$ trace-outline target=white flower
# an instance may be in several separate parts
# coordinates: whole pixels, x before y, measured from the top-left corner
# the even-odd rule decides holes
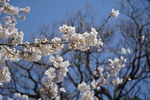
[[[110,14],[110,16],[114,17],[118,17],[119,15],[119,10],[116,10],[116,12],[113,8],[112,11]]]
[[[42,40],[38,39],[35,39],[35,43],[37,44],[41,44],[40,46],[36,47],[34,47],[42,53],[39,55],[44,56],[57,53],[59,51],[63,48],[63,43],[62,45],[61,41],[62,43],[61,38],[58,38],[56,37],[52,39],[50,44],[48,44],[48,40],[46,39]],[[43,45],[40,43],[44,43],[44,45]]]
[[[59,30],[61,31],[59,32],[66,33],[63,35],[67,34],[65,35],[69,34],[70,35],[75,33],[75,27],[69,26],[68,26],[64,24],[65,25],[60,26]]]
[[[123,79],[120,79],[118,76],[117,78],[112,81],[112,82],[114,85],[117,84],[121,84],[123,81]]]
[[[26,95],[22,95],[22,100],[28,100],[28,96]]]
[[[61,92],[66,92],[66,91],[62,86],[60,89]]]
[[[48,86],[46,85],[50,85],[52,81],[56,76],[55,69],[51,67],[52,68],[50,68],[47,70],[46,70],[42,79],[42,81],[43,85]]]
[[[130,82],[131,78],[130,77],[127,78]]]
[[[30,7],[25,7],[27,8],[20,8],[20,12],[25,13],[25,14],[30,12]]]
[[[127,49],[128,54],[132,53],[131,52],[130,49]]]
[[[96,100],[94,98],[94,94],[92,92],[88,91],[87,91],[83,93],[81,100]]]
[[[20,52],[20,58],[25,60],[32,61],[39,61],[41,58],[41,51],[35,47],[29,47]]]
[[[98,71],[102,73],[104,70],[103,68],[99,66],[98,69]]]
[[[122,48],[121,51],[122,54],[130,54],[131,53],[130,49],[128,49]]]
[[[145,38],[145,35],[142,35],[142,40],[146,39]]]
[[[94,95],[92,91],[91,93],[91,89],[89,85],[88,85],[84,82],[82,82],[82,83],[78,85],[78,89],[81,91],[82,95],[82,96],[81,100],[94,100]],[[95,85],[95,81],[93,81],[92,84]]]
[[[78,85],[78,89],[82,92],[84,92],[90,90],[90,86],[89,86],[84,82],[82,82],[82,83]]]
[[[127,52],[125,48],[122,48],[121,51],[122,54],[126,54]]]
[[[96,81],[94,79],[91,83],[92,89],[96,89]]]
[[[21,97],[21,94],[19,93],[15,93],[15,95],[17,99]]]
[[[22,43],[24,35],[22,31],[21,32],[15,33],[10,36],[13,37],[12,44],[17,46],[18,45]]]
[[[5,68],[0,68],[0,83],[7,82],[9,82],[11,78],[10,75],[10,73],[8,67],[3,67]]]
[[[50,82],[50,85],[48,86],[49,90],[48,90],[50,94],[52,97],[52,98],[56,98],[57,96],[58,90],[57,92],[58,88],[57,86],[54,82]]]
[[[51,63],[52,61],[54,68],[59,69],[57,71],[60,73],[57,73],[57,77],[56,81],[58,82],[62,81],[64,77],[65,77],[67,72],[68,72],[68,68],[67,67],[69,66],[69,62],[67,61],[63,61],[63,58],[60,56],[55,56],[57,57],[51,56],[49,59]]]
[[[56,76],[55,69],[53,68],[48,68],[50,69],[46,70],[45,75],[51,80]]]

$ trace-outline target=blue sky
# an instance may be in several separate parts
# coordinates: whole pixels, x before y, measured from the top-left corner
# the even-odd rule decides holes
[[[102,18],[107,17],[110,12],[112,8],[119,8],[119,3],[118,5],[119,0],[11,0],[11,2],[12,4],[20,7],[24,7],[28,6],[31,8],[31,12],[27,15],[27,19],[23,22],[19,22],[17,26],[17,27],[25,33],[25,40],[29,39],[29,37],[33,36],[31,35],[34,31],[35,33],[41,25],[52,25],[56,20],[58,23],[59,19],[60,21],[64,19],[65,19],[65,15],[68,14],[70,15],[75,13],[78,11],[85,11],[86,5],[89,4],[93,7],[94,14],[95,14],[97,18]]]

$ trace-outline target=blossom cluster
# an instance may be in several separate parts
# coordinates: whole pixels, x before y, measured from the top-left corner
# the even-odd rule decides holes
[[[125,67],[125,65],[126,59],[122,56],[119,57],[114,59],[110,59],[109,58],[108,63],[105,67],[105,70],[104,68],[100,66],[96,67],[95,71],[94,72],[95,77],[97,77],[97,80],[93,80],[90,85],[86,85],[85,81],[84,83],[83,81],[82,83],[78,85],[78,89],[83,93],[82,98],[86,98],[87,97],[91,99],[82,99],[85,100],[93,100],[97,99],[93,96],[94,90],[98,89],[102,86],[107,84],[108,85],[114,85],[121,84],[123,81],[123,79],[119,78],[117,75],[117,74],[121,69]],[[127,49],[123,48],[121,50],[122,55],[123,54],[124,54],[128,52],[129,53],[130,53],[129,49],[125,50]]]
[[[131,53],[130,49],[127,49],[123,48],[122,47],[121,52],[123,55],[126,54],[130,54]]]
[[[67,61],[63,61],[63,58],[60,56],[55,56],[57,57],[51,56],[50,58],[50,62],[52,62],[54,66],[54,67],[57,71],[57,75],[56,82],[59,82],[63,80],[63,79],[66,75],[66,74],[68,71],[69,62]]]
[[[5,39],[9,42],[6,43],[13,45],[17,45],[22,43],[24,34],[23,33],[23,32],[18,30],[16,27],[16,20],[14,16],[6,16],[4,19],[5,24],[4,22],[4,24],[0,24],[0,37],[1,39]]]
[[[17,45],[21,43],[22,43],[24,34],[22,33],[24,32],[20,31],[15,27],[17,23],[16,21],[16,17],[20,18],[21,19],[25,19],[24,13],[25,14],[26,14],[30,12],[30,8],[29,7],[23,8],[21,8],[15,7],[9,4],[8,0],[1,0],[0,3],[0,13],[4,13],[8,15],[9,16],[4,17],[4,24],[0,24],[0,38],[5,39],[9,39],[8,43],[13,45]]]
[[[4,65],[5,61],[5,60],[14,61],[18,61],[19,59],[19,52],[15,49],[10,49],[9,47],[5,46],[1,46],[0,53],[0,63]]]
[[[0,83],[2,86],[2,83],[7,82],[9,82],[11,78],[9,77],[11,77],[10,74],[8,67],[2,67],[4,68],[0,68]]]
[[[28,100],[29,96],[28,98],[28,95],[22,95],[19,93],[15,93],[16,100],[17,99],[21,98],[23,100]]]
[[[42,40],[38,39],[35,39],[35,44],[39,44],[38,45],[34,47],[37,51],[40,51],[40,55],[43,56],[51,54],[54,54],[61,50],[63,48],[64,44],[62,44],[62,42],[61,38],[55,37],[53,39],[52,38],[50,42],[46,39]]]
[[[81,34],[82,33],[76,33],[75,31],[75,27],[67,26],[68,25],[64,25],[59,28],[63,35],[63,39],[67,41],[68,43],[69,41],[69,48],[71,49],[85,51],[89,49],[90,49],[90,47],[94,46],[98,47],[103,45],[103,41],[102,43],[101,39],[97,39],[98,32],[95,30],[97,29],[91,28],[91,32],[85,32]]]
[[[6,100],[29,100],[29,99],[28,95],[21,95],[21,93],[15,93],[14,96],[14,98],[9,98]],[[0,95],[0,100],[3,100],[3,95]],[[37,99],[40,100],[41,100],[41,98]]]
[[[63,61],[63,58],[60,56],[55,56],[57,57],[51,56],[50,58],[50,62],[53,63],[53,67],[51,67],[47,70],[45,71],[44,75],[45,75],[42,80],[42,82],[45,87],[45,89],[41,89],[43,90],[41,91],[45,93],[46,92],[50,94],[51,96],[51,98],[56,98],[58,95],[58,90],[57,83],[61,82],[66,75],[67,71],[68,73],[68,69],[67,67],[69,66],[69,62],[67,61]],[[61,89],[59,90],[64,92],[65,91],[64,88],[60,88]]]
[[[30,8],[28,7],[24,8],[20,8],[13,6],[8,3],[10,1],[8,0],[1,0],[0,3],[0,7],[1,5],[0,9],[0,13],[4,13],[9,15],[13,15],[18,17],[22,17],[20,15],[20,12],[22,14],[26,14],[30,12]]]
[[[81,91],[82,95],[82,96],[81,100],[95,100],[97,98],[95,97],[94,96],[94,95],[91,90],[90,86],[88,85],[84,82],[82,82],[82,83],[78,85],[78,89]]]
[[[100,77],[96,80],[93,80],[91,84],[93,88],[94,89],[101,86],[105,84],[110,84],[114,85],[123,83],[122,82],[122,78],[121,80],[118,76],[117,78],[117,73],[123,68],[125,67],[125,64],[124,64],[126,60],[122,55],[121,57],[113,59],[109,59],[108,61],[108,65],[106,66],[105,70],[100,66],[98,66],[98,67],[95,71],[94,73],[96,77]]]

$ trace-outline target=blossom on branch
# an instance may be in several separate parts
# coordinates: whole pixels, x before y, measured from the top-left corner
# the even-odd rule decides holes
[[[110,16],[115,17],[117,18],[119,15],[119,10],[116,10],[116,12],[113,8],[112,11],[110,14]]]
[[[11,78],[10,73],[8,67],[2,67],[4,68],[0,68],[0,84],[1,84],[5,82],[9,82]]]

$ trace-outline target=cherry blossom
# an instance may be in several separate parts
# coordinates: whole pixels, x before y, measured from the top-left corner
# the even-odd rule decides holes
[[[115,17],[117,18],[119,15],[119,10],[116,10],[116,12],[113,8],[112,11],[110,14],[110,16]]]

